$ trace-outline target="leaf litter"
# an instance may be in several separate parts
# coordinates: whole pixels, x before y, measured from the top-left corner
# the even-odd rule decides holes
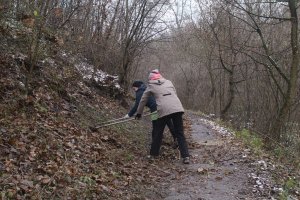
[[[166,132],[160,158],[149,163],[145,157],[149,148],[149,136],[150,126],[149,121],[128,123],[95,131],[90,131],[89,126],[113,118],[117,118],[124,115],[126,109],[120,109],[120,102],[111,98],[110,89],[105,91],[102,87],[119,88],[115,83],[115,77],[103,80],[107,76],[102,74],[96,81],[96,85],[91,83],[90,76],[84,76],[83,71],[90,71],[91,67],[84,61],[80,63],[73,57],[66,53],[60,53],[57,58],[45,60],[42,64],[46,66],[51,64],[52,68],[42,67],[42,76],[36,81],[32,96],[22,96],[22,86],[18,80],[21,70],[18,66],[12,65],[15,56],[8,56],[6,64],[6,71],[2,71],[6,78],[1,78],[2,90],[0,105],[1,116],[0,121],[0,180],[1,196],[8,199],[227,199],[237,198],[244,199],[259,199],[272,198],[282,192],[282,186],[276,185],[270,177],[270,172],[279,168],[268,160],[257,159],[251,152],[233,138],[231,132],[212,121],[189,114],[184,123],[187,136],[192,154],[191,164],[187,166],[181,164],[178,150],[173,149],[170,134]],[[280,174],[288,171],[282,168]],[[110,79],[112,86],[108,86]],[[56,81],[52,81],[55,75]],[[102,85],[99,90],[98,84]],[[300,194],[295,191],[295,195]]]
[[[68,62],[68,56],[56,55],[60,57],[43,63],[44,65],[53,64],[52,68],[42,68],[42,76],[36,80],[32,96],[22,96],[22,86],[17,84],[16,70],[18,66],[11,64],[15,58],[7,56],[12,60],[6,63],[7,67],[6,75],[7,79],[0,79],[9,86],[10,90],[2,90],[3,94],[0,103],[1,116],[0,125],[0,179],[1,197],[9,199],[144,199],[156,192],[143,192],[157,181],[167,175],[168,171],[158,167],[156,163],[150,164],[145,158],[148,150],[146,136],[150,129],[149,120],[145,122],[131,122],[127,124],[98,130],[94,132],[90,130],[89,126],[108,119],[123,116],[127,109],[120,108],[120,102],[110,97],[110,93],[104,94],[103,90],[92,84],[75,71],[71,72],[68,66],[74,64]],[[167,144],[164,155],[168,157],[168,152],[172,145]],[[64,64],[69,63],[63,69],[62,64],[56,62],[63,59]],[[109,82],[101,79],[104,83],[103,87],[108,87]],[[113,80],[112,87],[118,88]],[[161,159],[159,163],[167,163]],[[53,83],[53,76],[57,76]],[[17,103],[14,99],[20,99]]]

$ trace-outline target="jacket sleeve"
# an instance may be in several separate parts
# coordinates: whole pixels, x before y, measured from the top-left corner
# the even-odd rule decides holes
[[[135,103],[133,107],[131,109],[128,114],[129,117],[132,117],[136,112],[140,101],[143,94],[143,90],[142,92],[141,90],[137,92],[136,95]]]
[[[151,92],[150,87],[147,87],[147,88],[144,92],[139,103],[137,110],[137,114],[142,114],[143,112],[144,107],[147,103],[149,96],[150,98]]]

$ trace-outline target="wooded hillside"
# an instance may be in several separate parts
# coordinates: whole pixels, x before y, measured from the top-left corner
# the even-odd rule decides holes
[[[93,149],[97,152],[108,144],[119,146],[118,136],[111,137],[108,131],[98,142],[105,146],[92,143],[93,137],[86,139],[86,135],[92,133],[88,126],[109,118],[120,117],[126,113],[130,103],[125,99],[132,95],[130,88],[133,80],[142,80],[146,82],[149,70],[158,68],[163,76],[173,82],[180,98],[186,109],[201,112],[238,130],[246,130],[263,140],[263,146],[276,155],[279,161],[287,162],[299,170],[300,144],[300,89],[299,16],[299,0],[223,0],[209,1],[187,0],[31,0],[0,0],[0,142],[1,156],[0,167],[13,173],[20,174],[34,170],[52,173],[54,168],[65,167],[71,172],[62,181],[64,185],[69,181],[68,176],[75,173],[84,174],[90,169],[72,169],[70,161],[78,158],[69,151],[79,151],[78,156],[89,156],[85,149]],[[12,197],[20,194],[7,185],[12,183],[25,185],[22,191],[32,188],[32,182],[1,173],[9,182],[0,183]],[[36,195],[57,194],[50,184],[54,181],[45,175],[33,179],[42,183]],[[53,153],[59,159],[52,163],[48,163]],[[76,150],[77,144],[84,141],[85,145]],[[44,155],[43,150],[54,150],[51,154]],[[129,134],[131,129],[125,126],[124,131]],[[93,162],[97,163],[100,158],[92,157]],[[126,107],[111,111],[112,107]],[[100,181],[95,177],[88,181]],[[64,137],[66,130],[69,136]]]

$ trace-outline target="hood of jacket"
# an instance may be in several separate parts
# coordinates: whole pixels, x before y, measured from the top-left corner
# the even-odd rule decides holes
[[[147,83],[152,84],[161,85],[165,83],[166,81],[166,79],[164,78],[159,78],[161,79],[153,80],[149,80],[149,82]]]

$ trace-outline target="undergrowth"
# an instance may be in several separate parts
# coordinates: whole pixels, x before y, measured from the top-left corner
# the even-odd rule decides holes
[[[259,136],[254,133],[249,131],[250,130],[244,129],[243,130],[235,132],[237,138],[241,139],[245,145],[249,147],[249,148],[253,150],[253,151],[256,155],[260,155],[263,151],[263,148],[264,144],[262,138],[259,137]]]
[[[259,157],[263,157],[266,155],[272,155],[278,165],[278,169],[271,174],[283,188],[282,192],[279,195],[279,200],[289,200],[293,199],[292,197],[295,193],[300,188],[300,184],[299,179],[292,175],[295,174],[300,168],[299,161],[299,157],[296,156],[298,152],[292,151],[290,147],[277,144],[276,148],[272,149],[269,151],[265,148],[266,146],[262,137],[254,132],[247,129],[243,129],[239,131],[234,130],[228,123],[218,120],[217,123],[229,130],[234,131],[236,138],[240,139],[247,147],[251,149],[254,154]],[[286,173],[290,173],[290,174],[283,176],[282,173]]]
[[[279,200],[289,200],[291,199],[290,196],[294,189],[297,189],[295,188],[300,187],[300,183],[298,182],[297,181],[297,180],[293,178],[288,178],[290,179],[286,180],[283,186],[283,190],[280,195],[279,198]]]

